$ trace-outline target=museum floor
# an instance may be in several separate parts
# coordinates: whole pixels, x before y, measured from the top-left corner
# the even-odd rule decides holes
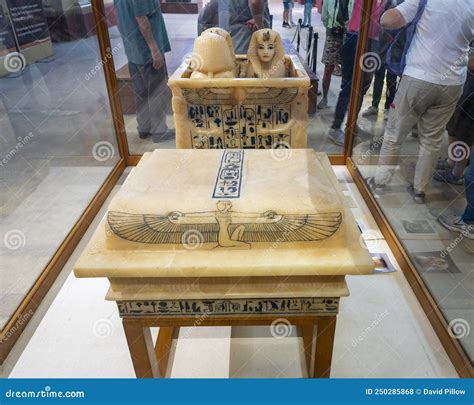
[[[103,300],[109,284],[106,279],[77,279],[70,271],[105,211],[105,206],[95,220],[41,306],[39,311],[28,325],[4,366],[4,376],[24,378],[75,377],[133,377],[134,373],[115,303]],[[401,271],[392,273],[347,277],[352,296],[342,299],[334,349],[332,377],[458,377],[452,365]],[[294,333],[286,338],[272,338],[269,328],[253,327],[194,328],[181,328],[179,343],[174,343],[170,376],[175,378],[200,377],[220,378],[235,377],[304,377],[300,353],[301,343]],[[365,233],[367,246],[371,252],[388,252],[388,248],[348,172],[344,167],[334,167],[349,204]],[[112,195],[119,189],[117,184]]]

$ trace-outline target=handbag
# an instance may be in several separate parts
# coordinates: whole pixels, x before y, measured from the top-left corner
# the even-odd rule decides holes
[[[334,8],[333,18],[333,22],[337,22],[341,25],[336,27],[332,27],[330,30],[331,35],[334,37],[341,39],[344,37],[346,31],[345,27],[344,14],[344,10],[342,10],[343,5],[341,4],[339,7],[339,0],[336,0]],[[337,18],[336,15],[336,11],[337,13]]]

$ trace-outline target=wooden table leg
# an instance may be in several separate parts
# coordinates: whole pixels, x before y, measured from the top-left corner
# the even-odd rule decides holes
[[[330,378],[331,365],[334,341],[337,316],[323,316],[318,318],[317,327],[316,349],[315,354],[315,364],[313,378]]]
[[[137,378],[156,378],[160,377],[155,354],[151,333],[149,327],[143,327],[140,320],[136,320],[123,318],[122,321],[129,349],[135,372]]]
[[[173,338],[178,336],[179,331],[179,327],[160,327],[158,336],[155,347],[155,352],[159,370],[160,374],[163,378],[166,376],[166,372]]]
[[[305,324],[300,326],[301,334],[303,341],[304,350],[306,363],[307,367],[308,377],[312,376],[312,366],[313,346],[314,328],[314,324]]]

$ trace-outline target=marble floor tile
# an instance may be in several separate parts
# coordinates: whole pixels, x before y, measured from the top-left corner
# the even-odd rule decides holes
[[[277,338],[273,337],[261,338],[254,337],[252,338],[233,338],[231,344],[229,378],[301,378],[307,375],[306,370],[303,369],[303,364],[304,358],[302,354],[302,348],[301,339],[294,337],[285,337]]]

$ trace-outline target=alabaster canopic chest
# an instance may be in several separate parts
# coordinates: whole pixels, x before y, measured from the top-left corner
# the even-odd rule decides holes
[[[140,358],[134,364],[137,376],[156,376],[146,350],[137,348],[134,341],[147,346],[142,324],[167,328],[195,325],[198,318],[199,325],[270,324],[276,318],[306,325],[306,342],[312,342],[313,325],[322,322],[318,333],[327,333],[319,340],[325,343],[319,352],[332,351],[336,316],[339,309],[339,298],[349,295],[344,275],[371,274],[374,266],[368,251],[360,241],[360,233],[351,212],[344,204],[342,194],[326,155],[304,149],[242,150],[158,150],[144,156],[110,204],[106,214],[76,265],[74,272],[77,277],[108,277],[111,285],[106,298],[117,302],[119,312],[122,317],[132,357]],[[309,375],[329,376],[330,359],[326,358]],[[132,355],[136,350],[143,355]]]
[[[293,276],[322,276],[370,273],[373,267],[372,261],[366,249],[359,243],[360,233],[351,212],[343,203],[343,197],[326,155],[309,150],[158,150],[146,156],[133,171],[108,208],[107,214],[75,267],[76,275],[82,277],[178,277]]]

